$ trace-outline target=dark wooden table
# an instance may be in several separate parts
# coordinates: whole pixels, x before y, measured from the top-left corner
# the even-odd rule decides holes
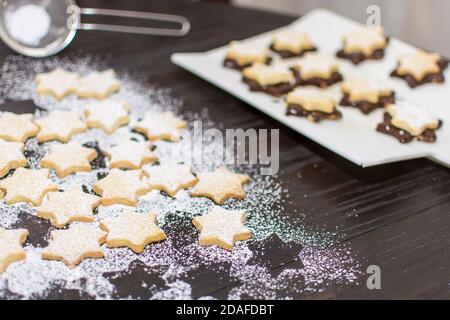
[[[334,286],[312,298],[368,298],[450,298],[450,173],[448,169],[424,159],[365,169],[360,168],[334,154],[269,118],[240,101],[173,65],[169,59],[171,53],[185,51],[203,51],[225,44],[231,40],[244,38],[288,24],[295,18],[232,7],[228,5],[187,1],[144,1],[140,0],[118,1],[94,1],[84,0],[78,2],[81,7],[103,7],[184,14],[192,21],[192,32],[182,39],[152,37],[102,32],[80,31],[70,48],[61,53],[62,56],[81,50],[86,53],[97,54],[111,53],[111,67],[116,68],[126,67],[147,72],[150,82],[172,88],[174,96],[183,100],[185,110],[198,111],[209,106],[224,106],[210,113],[212,120],[223,124],[223,128],[280,128],[280,172],[278,180],[289,189],[291,201],[286,204],[286,212],[301,212],[305,214],[305,223],[332,231],[336,231],[342,236],[340,241],[349,243],[354,253],[361,258],[362,268],[373,264],[381,266],[382,290],[367,290],[364,274],[358,286]],[[12,52],[1,44],[0,57]],[[232,286],[231,282],[228,286],[209,289],[227,292]]]

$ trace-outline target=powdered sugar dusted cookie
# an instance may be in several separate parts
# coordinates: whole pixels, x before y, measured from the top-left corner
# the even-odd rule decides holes
[[[26,259],[26,251],[22,248],[22,244],[26,241],[28,235],[28,231],[25,229],[20,229],[8,230],[0,227],[0,274],[6,271],[7,268],[11,263]]]
[[[288,94],[286,100],[287,106],[287,110],[286,114],[295,116],[304,117],[313,122],[318,122],[324,119],[340,119],[342,116],[341,112],[337,110],[335,101],[331,98],[322,93],[318,88],[298,88]]]
[[[382,28],[361,28],[343,35],[343,49],[337,52],[338,57],[350,60],[353,64],[358,64],[365,60],[379,60],[383,58],[385,48],[388,42],[388,38],[384,36],[384,32]]]
[[[80,112],[72,111],[54,111],[42,118],[34,120],[40,128],[37,138],[38,142],[43,142],[53,140],[58,140],[62,142],[68,142],[71,138],[75,134],[83,132],[87,130],[86,124],[82,118],[82,114]]]
[[[277,97],[283,95],[292,90],[295,83],[294,77],[291,71],[287,68],[281,65],[273,66],[268,66],[260,63],[256,63],[249,67],[243,70],[243,81],[248,84],[251,91],[259,91],[267,93]]]
[[[172,112],[164,112],[160,113],[154,112],[146,112],[144,118],[136,124],[135,129],[138,132],[145,134],[149,140],[159,140],[159,139],[171,141],[179,141],[181,133],[180,129],[183,129],[187,127],[187,123],[186,122],[175,117]]]
[[[152,166],[144,169],[148,176],[148,182],[151,188],[159,190],[166,192],[169,196],[174,196],[179,190],[191,187],[197,183],[197,178],[193,175],[191,170],[191,166],[187,165],[175,164],[165,164],[167,165]]]
[[[437,53],[430,53],[418,50],[415,53],[399,58],[397,67],[391,74],[391,76],[404,79],[411,88],[428,83],[443,83],[445,80],[443,73],[444,70],[448,67],[449,61],[443,58]]]
[[[105,155],[110,158],[110,168],[135,169],[139,169],[142,165],[155,162],[158,158],[151,150],[151,144],[148,142],[141,142],[130,140],[125,141],[121,141],[116,145],[104,150]]]
[[[134,206],[136,205],[140,196],[150,191],[150,186],[142,180],[143,174],[141,170],[124,171],[117,169],[112,169],[108,175],[94,184],[93,188],[94,192],[101,196],[102,196],[102,204],[106,206],[108,205],[119,204]]]
[[[265,48],[259,48],[255,46],[248,45],[235,41],[234,41],[229,44],[224,62],[224,66],[230,68],[238,70],[242,70],[256,62],[266,64],[270,64],[271,60],[268,50]]]
[[[89,105],[85,110],[86,122],[89,128],[97,128],[103,130],[106,134],[111,134],[115,131],[120,127],[129,123],[129,117],[128,113],[129,107],[126,102],[106,101],[102,101],[94,104]]]
[[[368,114],[376,109],[383,108],[387,105],[395,102],[395,94],[393,90],[374,82],[371,82],[361,78],[352,78],[354,79],[349,79],[342,83],[341,88],[343,95],[339,105],[354,107],[360,109],[364,114]]]
[[[232,250],[236,241],[249,240],[252,234],[250,230],[244,226],[246,219],[245,211],[232,211],[223,209],[219,207],[215,206],[210,212],[202,216],[195,217],[192,222],[196,228],[200,230],[199,243],[201,245],[216,245],[227,250]]]
[[[71,225],[68,230],[53,230],[51,233],[52,240],[47,247],[43,249],[42,254],[43,259],[63,261],[69,268],[73,268],[86,258],[101,258],[105,256],[100,246],[106,239],[106,233],[97,227],[81,223],[79,224]]]
[[[39,132],[39,128],[33,121],[33,114],[16,114],[9,112],[4,112],[0,114],[0,138],[9,141],[21,142],[25,142],[28,138],[33,137]]]
[[[408,143],[415,139],[427,142],[436,142],[436,136],[435,132],[443,123],[426,110],[410,103],[404,103],[402,104],[391,104],[386,107],[387,111],[384,115],[384,121],[377,126],[377,131],[393,136],[398,139],[401,143]]]
[[[48,73],[44,73],[36,75],[35,79],[36,85],[36,90],[37,94],[42,95],[51,95],[59,100],[70,94],[75,92],[77,88],[79,80],[79,74],[77,73],[67,71],[61,68],[57,68],[52,71]]]
[[[250,180],[247,175],[233,173],[223,166],[214,171],[201,173],[198,176],[199,181],[191,191],[191,196],[208,197],[218,204],[222,204],[226,200],[230,198],[244,199],[246,195],[242,185]]]
[[[116,75],[113,69],[109,69],[101,72],[93,71],[80,79],[76,92],[79,97],[84,98],[89,98],[104,99],[120,89],[120,82],[116,79]]]
[[[4,140],[0,139],[0,178],[4,177],[10,170],[26,166],[28,162],[24,155],[23,156],[24,144],[21,142],[8,142]]]
[[[342,81],[343,77],[339,72],[339,64],[332,56],[320,53],[307,53],[306,55],[290,67],[293,72],[297,82],[297,84],[302,86],[309,85],[316,86],[322,88],[330,86],[338,82]]]
[[[80,187],[74,187],[74,188],[61,192],[53,192],[49,193],[44,201],[37,209],[37,215],[38,217],[50,220],[52,224],[58,228],[62,228],[68,224],[77,221],[86,222],[90,222],[94,221],[93,210],[100,205],[101,201],[100,197],[90,194],[84,193]]]
[[[156,213],[137,213],[130,210],[124,210],[120,215],[114,218],[102,220],[100,226],[104,231],[109,232],[106,241],[107,246],[111,248],[123,247],[127,247],[136,253],[142,253],[147,245],[154,242],[158,242],[166,239],[166,235],[164,231],[156,225]]]
[[[84,172],[91,171],[91,167],[90,162],[97,158],[98,155],[95,149],[87,148],[76,142],[71,142],[66,144],[52,145],[50,154],[43,158],[40,163],[42,167],[56,170],[59,177],[63,178],[75,172]]]
[[[49,171],[45,169],[34,170],[22,168],[18,168],[11,177],[0,180],[0,189],[6,192],[5,200],[7,205],[19,202],[27,202],[37,206],[41,204],[42,200],[47,193],[51,191],[55,191],[59,188],[52,181],[48,179],[49,175]]]
[[[284,31],[276,34],[270,47],[273,51],[277,53],[283,58],[300,57],[306,52],[317,51],[310,38],[307,34],[303,32],[293,31]]]

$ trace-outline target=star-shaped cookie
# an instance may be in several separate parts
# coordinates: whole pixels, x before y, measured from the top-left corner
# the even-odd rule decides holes
[[[201,173],[198,176],[199,181],[191,191],[191,196],[205,197],[209,197],[217,204],[221,204],[226,200],[230,198],[244,199],[246,195],[242,185],[250,180],[247,175],[233,173],[223,166],[214,171]]]
[[[115,131],[120,127],[129,123],[129,117],[128,112],[129,108],[127,102],[104,101],[89,105],[85,110],[86,122],[89,128],[97,128],[103,130],[106,134],[111,134]]]
[[[76,92],[79,97],[84,98],[89,98],[104,99],[113,93],[120,89],[120,82],[116,79],[116,75],[113,69],[109,69],[101,72],[93,71],[80,79]]]
[[[143,174],[141,170],[136,170],[124,171],[117,169],[112,169],[108,175],[94,184],[93,191],[102,197],[102,204],[106,206],[116,204],[120,204],[132,206],[136,205],[140,196],[150,191],[149,185],[142,180]]]
[[[316,49],[307,33],[295,31],[283,31],[275,35],[271,48],[275,52],[279,53],[282,58],[289,58],[297,56],[302,56],[306,52],[315,51]]]
[[[193,223],[196,228],[200,230],[199,243],[201,245],[216,245],[227,250],[232,250],[236,241],[246,240],[250,239],[252,234],[250,230],[244,226],[246,219],[245,211],[236,211],[226,210],[216,206],[205,215],[196,217],[193,219]]]
[[[187,165],[174,164],[165,165],[153,166],[144,169],[148,176],[148,182],[151,188],[159,190],[166,192],[169,196],[174,196],[179,190],[191,187],[197,183],[197,178],[193,175],[191,170],[191,166]]]
[[[8,142],[0,139],[0,178],[3,178],[10,170],[15,169],[21,167],[25,167],[27,164],[27,160],[23,154],[24,146],[23,142]]]
[[[341,90],[343,93],[348,95],[351,101],[367,101],[371,103],[377,103],[381,96],[388,96],[392,94],[392,90],[379,84],[375,82],[366,81],[365,79],[353,78],[349,79],[342,83]]]
[[[17,114],[9,112],[4,112],[0,114],[0,138],[7,141],[20,142],[25,142],[29,138],[35,136],[39,132],[39,128],[33,121],[33,114]]]
[[[156,155],[150,150],[151,146],[150,142],[141,142],[130,140],[126,141],[121,141],[116,145],[104,150],[105,155],[110,158],[110,168],[138,169],[143,165],[147,163],[153,163],[158,159]]]
[[[26,259],[26,251],[22,248],[22,244],[26,241],[28,234],[28,230],[24,229],[7,230],[1,227],[0,228],[0,274],[4,272],[11,263],[22,260]]]
[[[100,205],[101,201],[100,197],[90,194],[84,193],[80,187],[74,187],[74,188],[61,192],[52,192],[47,195],[47,197],[37,209],[37,216],[45,219],[49,219],[52,224],[58,228],[62,228],[69,223],[77,221],[86,222],[90,222],[94,221],[93,210]]]
[[[73,268],[83,260],[89,258],[101,258],[105,256],[100,246],[105,242],[107,234],[97,227],[81,223],[80,224],[72,225],[69,229],[63,230],[53,230],[51,233],[51,241],[47,247],[42,252],[42,258],[50,260],[59,260],[64,262],[69,268]]]
[[[166,239],[166,235],[164,231],[156,225],[156,214],[152,213],[148,214],[132,212],[131,210],[124,210],[119,216],[101,221],[100,227],[108,233],[106,241],[108,247],[112,248],[123,247],[127,247],[136,253],[141,253],[149,243],[161,241]]]
[[[225,60],[223,66],[239,70],[243,70],[244,68],[248,67],[257,62],[262,63],[270,64],[271,60],[272,60],[267,49],[263,47],[259,47],[245,44],[237,41],[232,41],[229,45],[227,50]]]
[[[387,41],[383,31],[381,28],[361,28],[343,36],[344,46],[344,50],[349,53],[356,52],[361,52],[368,56],[372,54],[374,50],[382,48],[386,46]]]
[[[397,128],[405,130],[414,136],[418,136],[422,134],[425,130],[429,129],[434,130],[439,127],[439,120],[427,110],[414,105],[404,103],[402,104],[391,104],[387,106],[387,111],[391,117],[391,123]]]
[[[333,73],[338,71],[339,67],[338,63],[333,57],[322,53],[308,53],[294,65],[294,68],[299,68],[302,78],[308,79],[310,78],[319,77],[327,79],[331,77]]]
[[[40,205],[44,197],[48,192],[57,190],[58,189],[57,185],[48,179],[49,175],[49,171],[46,169],[33,170],[24,168],[18,168],[11,177],[0,180],[0,189],[6,191],[6,195],[5,200],[8,205],[20,202],[27,202],[36,206]]]
[[[62,142],[68,142],[73,135],[86,131],[87,129],[86,123],[82,120],[82,115],[80,112],[72,111],[53,111],[48,115],[34,121],[40,126],[40,130],[37,136],[37,141],[42,142],[53,140],[58,140]]]
[[[137,123],[135,127],[135,130],[146,135],[149,140],[157,140],[159,139],[171,141],[179,141],[181,132],[180,133],[180,129],[186,128],[188,123],[175,117],[172,112],[164,112],[160,113],[152,112],[147,112],[142,120]]]
[[[437,73],[441,70],[438,63],[440,59],[440,55],[435,53],[430,53],[423,51],[418,51],[413,54],[404,56],[400,58],[398,62],[397,73],[400,75],[411,74],[415,79],[419,81],[423,79],[427,74],[433,73]]]
[[[36,85],[36,90],[37,94],[42,95],[51,95],[57,99],[60,100],[66,96],[76,91],[79,80],[79,74],[77,73],[67,71],[61,68],[57,68],[52,71],[48,73],[44,73],[36,75],[35,79]]]
[[[75,172],[84,172],[91,171],[91,167],[90,162],[97,158],[98,154],[95,149],[87,148],[76,142],[72,142],[65,144],[60,144],[52,146],[50,154],[43,158],[40,163],[41,167],[55,170],[60,178],[63,178]]]

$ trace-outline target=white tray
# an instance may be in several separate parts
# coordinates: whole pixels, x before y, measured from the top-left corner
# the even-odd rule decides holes
[[[368,116],[353,108],[339,107],[344,117],[339,121],[325,121],[318,123],[312,123],[303,118],[285,115],[285,103],[280,99],[275,99],[267,94],[250,92],[246,84],[241,82],[241,74],[234,70],[224,68],[222,64],[227,46],[200,53],[174,53],[171,58],[175,64],[193,73],[235,96],[268,115],[354,163],[365,167],[421,157],[428,157],[434,161],[450,166],[450,77],[449,70],[445,71],[446,84],[429,84],[411,90],[402,79],[391,78],[389,74],[395,67],[398,56],[412,52],[418,48],[391,37],[384,59],[380,61],[366,61],[355,67],[349,62],[338,58],[343,76],[354,74],[370,78],[394,89],[398,98],[413,102],[427,109],[444,121],[444,126],[437,131],[437,143],[427,143],[416,141],[405,145],[401,144],[393,137],[375,131],[375,127],[382,119],[383,110],[376,110]],[[244,40],[257,46],[268,46],[274,34],[283,29],[301,30],[308,33],[320,51],[334,55],[341,46],[341,39],[343,34],[361,25],[329,11],[318,9],[309,13],[288,26]],[[339,86],[336,85],[324,91],[339,100],[340,95]],[[219,104],[210,108],[221,108]]]

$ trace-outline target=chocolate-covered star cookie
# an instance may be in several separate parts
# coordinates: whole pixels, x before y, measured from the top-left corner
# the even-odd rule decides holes
[[[341,112],[337,110],[335,101],[331,98],[324,95],[318,88],[307,88],[301,87],[292,91],[287,95],[286,100],[287,106],[286,115],[291,116],[289,115],[308,118],[307,119],[312,122],[319,122],[325,119],[334,120],[339,120],[342,116]]]
[[[271,95],[277,97],[284,95],[293,89],[295,82],[294,76],[290,70],[281,66],[269,66],[260,63],[256,63],[249,67],[243,70],[243,77],[242,79],[244,83],[248,84],[250,91],[263,92]]]
[[[385,48],[390,40],[385,36],[382,28],[361,28],[348,33],[343,36],[343,48],[336,53],[337,57],[350,60],[354,64],[356,65],[366,60],[381,60],[384,56]]]
[[[325,88],[335,84],[343,80],[343,76],[339,73],[339,65],[333,57],[322,53],[308,53],[297,62],[290,67],[296,79],[296,84],[300,86],[315,86],[321,88]]]
[[[303,56],[307,52],[316,51],[317,49],[314,45],[309,37],[306,33],[303,32],[287,31],[276,34],[270,47],[270,49],[278,54],[281,58],[285,59],[295,57],[299,57]]]
[[[359,109],[363,114],[368,114],[377,109],[383,108],[387,105],[395,102],[395,92],[389,88],[381,86],[377,83],[370,82],[364,79],[355,78],[345,81],[341,86],[341,90],[343,95],[339,105],[353,107]]]
[[[384,114],[382,123],[378,124],[376,131],[395,137],[400,143],[408,143],[416,140],[431,143],[435,142],[437,138],[435,131],[442,126],[443,122],[431,114],[428,110],[410,103],[405,102],[401,104],[391,104],[386,107],[387,112]]]
[[[436,53],[430,53],[420,50],[412,54],[401,57],[398,61],[397,67],[391,74],[390,76],[404,79],[410,88],[414,88],[421,85],[429,83],[443,83],[445,80],[443,72],[449,66],[449,61]]]
[[[272,60],[266,48],[260,48],[250,45],[246,45],[236,41],[232,41],[229,45],[226,54],[223,64],[225,67],[241,71],[246,68],[256,63],[270,64]]]

